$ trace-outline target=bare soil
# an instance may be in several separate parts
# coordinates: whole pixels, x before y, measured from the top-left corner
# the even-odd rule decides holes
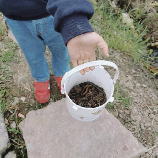
[[[151,150],[143,156],[141,157],[146,158],[154,158],[158,157],[158,80],[154,78],[148,70],[139,65],[134,63],[129,56],[127,56],[119,51],[115,51],[111,50],[110,56],[111,60],[117,64],[119,68],[120,74],[119,80],[118,82],[121,87],[127,92],[131,99],[131,105],[128,107],[122,107],[117,99],[114,103],[115,105],[114,109],[109,109],[110,112],[117,118],[118,118],[125,127],[132,132],[135,137],[146,147]]]

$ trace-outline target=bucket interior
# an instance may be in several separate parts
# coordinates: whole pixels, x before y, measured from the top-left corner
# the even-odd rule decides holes
[[[71,77],[67,79],[64,85],[65,89],[65,93],[67,97],[69,92],[74,86],[75,86],[81,83],[86,82],[91,82],[100,87],[104,89],[104,91],[106,94],[106,100],[107,98],[106,105],[109,101],[109,100],[113,94],[114,89],[113,80],[112,81],[111,77],[107,71],[101,66],[95,66],[95,69],[92,71],[86,72],[85,75],[83,75],[79,72],[74,73]]]

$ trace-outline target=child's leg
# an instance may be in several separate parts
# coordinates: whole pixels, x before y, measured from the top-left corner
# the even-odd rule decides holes
[[[45,82],[49,80],[49,69],[48,64],[45,57],[45,51],[46,47],[45,44],[42,39],[39,38],[37,30],[37,25],[35,25],[35,21],[21,21],[13,20],[6,18],[6,21],[10,29],[14,35],[16,39],[26,58],[30,68],[33,78],[38,82]]]
[[[53,16],[49,16],[49,17],[42,19],[41,18],[41,23],[45,23],[43,24],[43,28],[41,28],[41,35],[44,40],[44,41],[49,48],[52,54],[52,64],[54,75],[57,77],[63,76],[66,72],[70,70],[70,66],[69,63],[70,59],[69,54],[67,48],[64,43],[62,38],[61,34],[56,32],[53,27],[54,26],[53,21]]]

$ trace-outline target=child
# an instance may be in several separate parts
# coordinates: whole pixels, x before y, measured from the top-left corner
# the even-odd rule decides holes
[[[21,49],[22,50],[29,65],[32,76],[34,78],[35,96],[37,102],[41,103],[45,103],[49,100],[50,96],[49,81],[49,70],[47,61],[45,55],[46,45],[48,46],[51,52],[52,56],[52,64],[54,75],[60,89],[61,80],[63,76],[70,68],[69,63],[70,57],[73,65],[74,66],[84,63],[90,61],[95,60],[95,49],[97,46],[101,48],[103,53],[108,57],[108,49],[106,43],[101,36],[94,32],[88,20],[92,17],[94,11],[92,4],[85,0],[15,0],[17,1],[9,0],[0,0],[0,11],[4,14],[6,22],[10,29],[14,35]],[[87,68],[81,71],[83,75],[86,71],[93,70],[93,67]]]

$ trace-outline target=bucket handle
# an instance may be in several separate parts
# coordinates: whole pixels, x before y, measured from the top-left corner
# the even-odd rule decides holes
[[[93,61],[82,64],[75,67],[69,71],[65,73],[61,82],[61,93],[63,94],[65,93],[64,88],[64,84],[65,82],[70,76],[79,71],[86,68],[87,67],[98,66],[102,66],[102,65],[111,67],[115,69],[116,71],[114,77],[113,82],[115,85],[117,78],[118,80],[119,72],[117,65],[112,62],[103,60],[96,60],[98,61]]]

